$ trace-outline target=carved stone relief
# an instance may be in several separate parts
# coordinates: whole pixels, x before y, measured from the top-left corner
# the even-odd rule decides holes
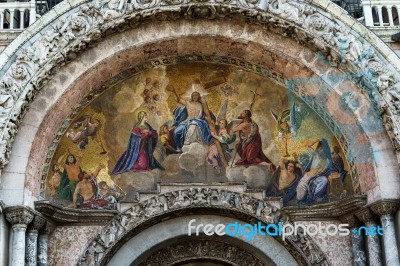
[[[247,195],[229,191],[205,188],[193,188],[184,190],[164,193],[144,201],[140,202],[117,216],[106,225],[102,229],[97,237],[89,244],[80,261],[80,265],[104,265],[113,253],[123,242],[124,237],[136,228],[163,214],[172,212],[198,208],[217,209],[224,212],[231,210],[239,213],[236,218],[241,215],[248,215],[265,223],[281,221],[288,224],[288,217],[275,207],[263,201],[254,198]],[[301,254],[302,259],[312,265],[327,265],[325,255],[321,252],[316,244],[307,236],[302,234],[290,238],[285,244],[291,246],[291,249]]]

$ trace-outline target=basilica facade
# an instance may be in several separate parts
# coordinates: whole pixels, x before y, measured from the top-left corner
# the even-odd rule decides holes
[[[400,29],[396,3],[388,1],[263,0],[65,0],[38,17],[34,7],[16,17],[14,11],[1,13],[0,33],[13,39],[0,54],[0,265],[239,265],[399,265],[400,217],[399,211],[400,195],[399,159],[400,143],[400,64],[397,34]],[[19,32],[12,31],[14,25],[20,25]],[[337,5],[345,3],[348,11]]]

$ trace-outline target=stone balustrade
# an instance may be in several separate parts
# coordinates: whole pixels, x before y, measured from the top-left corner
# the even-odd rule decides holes
[[[34,0],[29,1],[22,1],[4,2],[0,2],[0,31],[21,31],[26,28],[30,25],[35,22],[36,18],[36,5]]]

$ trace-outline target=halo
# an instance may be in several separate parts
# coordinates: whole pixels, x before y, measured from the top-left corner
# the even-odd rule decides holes
[[[208,93],[201,84],[196,83],[192,83],[188,88],[188,89],[184,95],[181,97],[184,97],[186,99],[191,99],[191,96],[193,92],[197,92],[199,93],[201,97],[209,95],[208,94]]]

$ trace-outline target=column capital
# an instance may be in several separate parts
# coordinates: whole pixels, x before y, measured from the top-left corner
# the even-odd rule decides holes
[[[368,208],[362,208],[362,209],[356,212],[355,214],[358,219],[362,222],[366,224],[369,223],[374,223],[376,222],[373,214]]]
[[[383,199],[385,200],[380,200],[374,203],[369,206],[372,211],[376,214],[380,216],[388,215],[393,216],[399,208],[400,204],[400,200],[396,199]]]
[[[52,222],[48,220],[47,219],[44,225],[40,231],[42,233],[49,235],[55,230],[56,226],[57,225]]]
[[[351,228],[355,228],[360,226],[360,220],[353,214],[347,214],[340,217],[339,217],[341,222],[344,223],[349,224],[350,229]]]
[[[15,206],[11,207],[7,207],[5,210],[5,214],[7,221],[13,225],[23,225],[27,226],[33,219],[35,215],[33,211],[33,210],[28,207],[24,206]]]
[[[30,224],[28,228],[29,231],[34,231],[38,232],[45,224],[46,223],[46,219],[39,214],[36,214],[33,220]]]

